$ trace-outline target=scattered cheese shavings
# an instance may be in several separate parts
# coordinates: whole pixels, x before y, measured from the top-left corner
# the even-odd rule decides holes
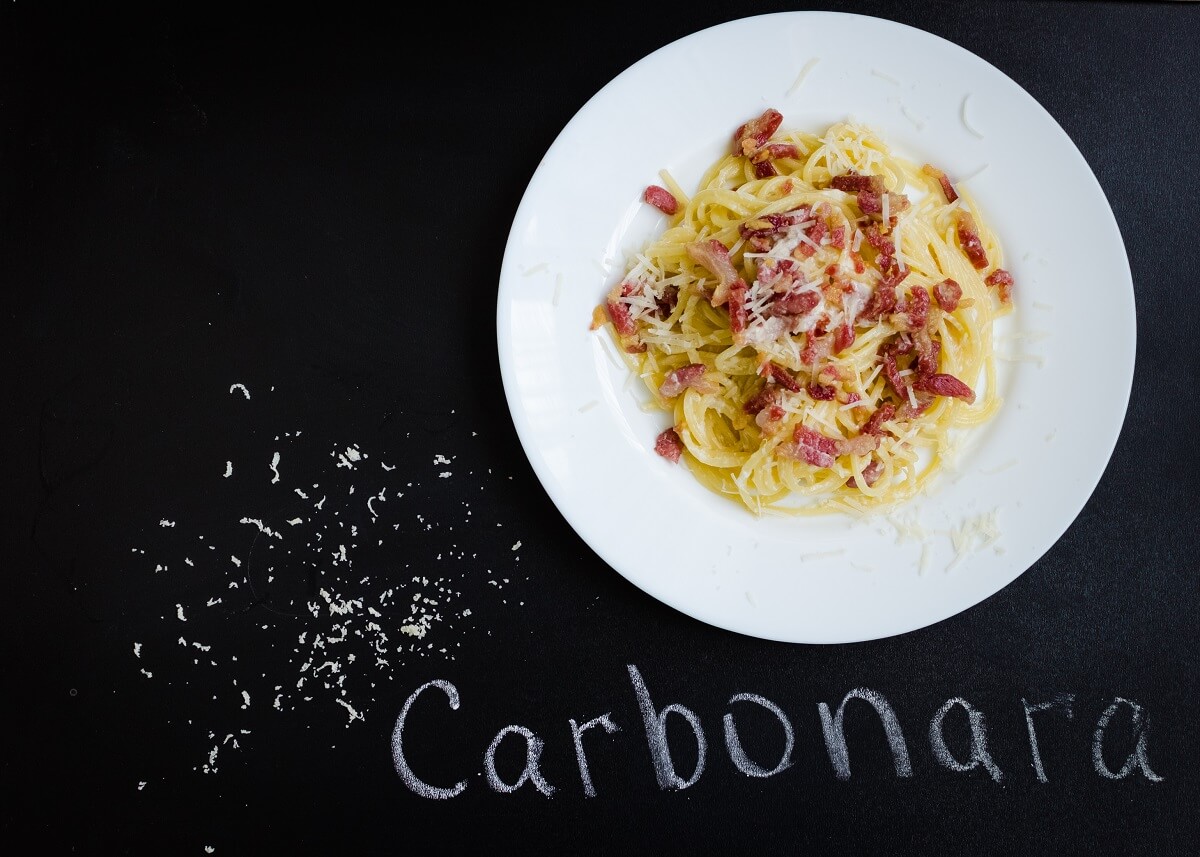
[[[811,57],[801,69],[795,80],[785,93],[786,97],[792,95],[801,85],[812,69],[819,61],[821,57]]]
[[[231,477],[233,472],[232,462],[227,460],[226,465],[226,469],[224,475],[225,479]]]
[[[251,397],[251,394],[244,384],[238,383],[230,385],[229,392],[231,394],[240,389],[244,396],[248,401]]]
[[[272,485],[280,481],[280,475],[278,470],[278,466],[280,462],[280,454],[277,450],[273,455],[270,467],[274,475],[271,481]]]
[[[967,104],[972,95],[969,92],[963,99],[960,110],[960,119],[965,128],[972,134],[978,138],[983,139],[984,135],[972,126],[967,116]]]
[[[901,85],[900,81],[893,77],[873,67],[870,72],[873,76],[884,80],[897,86]]]

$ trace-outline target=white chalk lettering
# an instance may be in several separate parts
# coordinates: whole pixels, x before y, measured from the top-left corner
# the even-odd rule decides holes
[[[582,742],[582,733],[597,726],[601,726],[607,734],[612,734],[620,730],[610,719],[607,713],[584,723],[580,727],[574,719],[569,719],[573,738],[580,776],[586,797],[596,797],[596,792],[590,774],[588,763]]]
[[[731,759],[738,770],[747,776],[765,778],[781,772],[791,766],[794,746],[794,734],[793,727],[783,711],[774,703],[758,695],[746,693],[739,693],[730,698],[730,704],[742,701],[754,702],[772,712],[784,727],[785,745],[781,758],[774,768],[768,770],[749,759],[742,746],[737,732],[732,713],[725,713],[723,722],[726,747]]]
[[[1161,782],[1163,778],[1152,770],[1149,763],[1146,744],[1148,728],[1148,719],[1139,703],[1117,696],[1111,705],[1104,711],[1099,720],[1093,738],[1093,758],[1095,769],[1101,776],[1111,779],[1123,779],[1137,769],[1151,782]],[[1131,710],[1133,731],[1137,737],[1134,751],[1128,756],[1119,771],[1114,773],[1106,764],[1103,757],[1104,733],[1116,711],[1122,705],[1127,705]]]
[[[513,793],[528,781],[532,782],[539,792],[548,797],[556,790],[543,777],[537,765],[545,743],[527,728],[511,724],[501,729],[489,746],[485,754],[485,767],[488,781],[493,790],[504,793]],[[509,784],[502,780],[495,767],[495,754],[500,744],[507,734],[519,734],[526,739],[526,761],[523,771],[515,783]]]
[[[419,695],[428,688],[435,687],[443,691],[448,698],[451,710],[457,710],[460,705],[458,692],[453,684],[439,679],[425,683],[412,693],[405,702],[397,718],[392,737],[392,753],[395,770],[407,787],[419,795],[430,799],[447,799],[455,797],[467,787],[467,781],[461,781],[450,788],[441,788],[430,785],[417,778],[407,763],[403,750],[403,732],[406,719],[411,707]]]
[[[703,771],[707,749],[706,740],[697,715],[686,707],[676,704],[670,704],[657,713],[652,703],[646,686],[636,666],[629,663],[627,668],[643,718],[649,747],[659,786],[663,789],[685,789],[697,782]],[[666,728],[666,718],[672,712],[684,717],[694,732],[697,744],[697,759],[694,771],[690,778],[684,781],[675,770],[669,747]]]
[[[1073,718],[1073,708],[1074,694],[1057,694],[1051,701],[1032,704],[1022,698],[1030,744],[1033,765],[1038,781],[1044,783],[1049,782],[1044,770],[1032,715],[1037,712],[1049,710],[1055,708],[1062,708],[1068,721]]]
[[[846,704],[853,699],[864,701],[872,706],[881,720],[889,746],[892,752],[896,775],[900,777],[912,777],[912,769],[905,740],[895,713],[889,702],[880,694],[868,688],[856,688],[845,695],[834,717],[826,703],[817,703],[827,751],[837,779],[847,781],[850,777],[849,755],[843,727]]]
[[[929,738],[935,758],[944,766],[954,771],[965,772],[972,770],[982,764],[997,783],[1002,779],[1002,773],[991,757],[987,749],[986,730],[983,714],[975,709],[963,698],[957,697],[948,700],[939,710],[930,723]],[[967,712],[971,734],[970,749],[970,761],[965,763],[958,761],[953,755],[946,744],[943,729],[943,721],[948,712],[957,705]]]

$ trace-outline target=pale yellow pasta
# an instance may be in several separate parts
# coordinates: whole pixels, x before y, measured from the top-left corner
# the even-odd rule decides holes
[[[630,261],[595,325],[607,328],[648,390],[652,408],[667,411],[685,463],[700,483],[755,513],[869,510],[899,503],[923,491],[958,446],[957,434],[988,422],[1000,408],[993,357],[993,322],[1013,309],[1006,292],[985,280],[1005,264],[1001,246],[976,201],[962,186],[951,204],[936,172],[894,153],[874,129],[845,121],[817,133],[776,130],[768,142],[791,145],[767,162],[774,168],[758,175],[752,157],[736,149],[712,164],[690,195],[664,170],[660,183],[679,203],[662,230]],[[738,279],[728,303],[717,297],[729,284],[688,246],[719,241]],[[860,193],[830,186],[834,176],[880,177],[883,212],[868,213]],[[978,267],[965,251],[959,231],[961,211],[970,213],[987,262]],[[668,396],[660,391],[676,370],[704,367],[698,381]],[[779,309],[788,289],[814,294],[795,305],[817,304],[798,316]],[[919,304],[914,289],[933,296],[922,327],[904,311]],[[816,348],[839,324],[854,331],[852,343]],[[871,318],[880,289],[892,289],[896,306]],[[947,279],[958,285],[962,296],[944,312],[940,301]],[[773,404],[766,416],[746,406],[766,389]],[[785,223],[766,238],[755,235],[768,214]],[[874,246],[881,234],[895,244],[893,258]],[[954,391],[936,374],[963,382],[972,396]],[[870,434],[862,431],[878,412]]]

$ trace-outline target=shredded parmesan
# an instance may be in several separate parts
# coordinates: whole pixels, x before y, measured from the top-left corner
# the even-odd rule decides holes
[[[971,125],[967,116],[967,104],[972,94],[968,93],[963,99],[960,111],[960,118],[965,128],[972,134],[978,138],[983,139],[984,135]]]

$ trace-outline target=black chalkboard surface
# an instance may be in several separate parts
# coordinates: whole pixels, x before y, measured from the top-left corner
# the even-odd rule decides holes
[[[496,284],[512,216],[546,148],[595,91],[647,53],[706,26],[794,5],[622,4],[575,9],[363,13],[333,7],[260,20],[190,4],[155,11],[7,4],[0,15],[0,223],[6,451],[4,837],[34,854],[476,854],[480,853],[1197,854],[1197,540],[1190,496],[1196,477],[1197,288],[1191,158],[1200,123],[1200,8],[1190,3],[1046,2],[831,3],[820,8],[886,17],[945,37],[1000,68],[1047,108],[1087,158],[1123,233],[1137,295],[1137,361],[1125,426],[1097,490],[1060,540],[1019,579],[976,606],[930,627],[877,641],[829,646],[774,643],[714,628],[664,606],[607,566],[569,527],[532,472],[510,420],[496,359]],[[754,57],[736,56],[729,73],[754,75]]]

